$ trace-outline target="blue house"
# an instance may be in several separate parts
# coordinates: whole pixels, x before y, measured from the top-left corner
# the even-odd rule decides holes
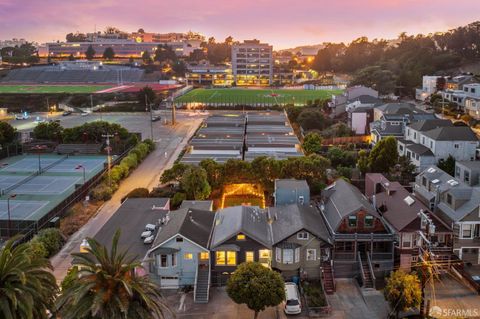
[[[215,216],[214,212],[188,208],[184,208],[176,211],[171,211],[167,216],[164,224],[159,231],[152,247],[148,252],[148,256],[151,260],[150,267],[150,273],[152,277],[158,280],[162,289],[176,289],[181,287],[190,286],[194,287],[194,298],[195,302],[202,303],[208,302],[208,293],[210,282],[210,253],[208,248]]]
[[[305,180],[288,179],[276,179],[275,182],[274,194],[275,202],[275,206],[279,206],[295,204],[304,205],[304,204],[308,205],[310,201],[310,190],[308,185]]]

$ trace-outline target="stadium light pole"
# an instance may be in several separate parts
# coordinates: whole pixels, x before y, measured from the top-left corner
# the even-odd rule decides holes
[[[10,239],[11,235],[11,220],[10,203],[10,199],[12,199],[16,197],[16,194],[11,194],[7,199],[7,205],[8,223],[8,236]]]
[[[86,180],[86,176],[84,175],[86,175],[85,171],[85,167],[83,165],[79,164],[80,165],[77,165],[75,169],[77,170],[82,169],[83,171],[83,184],[85,184]]]

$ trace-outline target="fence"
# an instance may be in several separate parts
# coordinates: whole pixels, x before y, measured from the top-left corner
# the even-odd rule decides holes
[[[370,141],[370,136],[368,135],[363,135],[361,136],[357,136],[339,137],[329,138],[323,139],[322,144],[325,145],[337,145],[348,144],[369,143]]]

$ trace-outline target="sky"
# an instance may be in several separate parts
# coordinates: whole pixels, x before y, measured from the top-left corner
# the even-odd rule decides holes
[[[366,36],[370,39],[379,38],[394,39],[402,32],[410,34],[426,34],[437,31],[445,31],[480,19],[480,0],[304,0],[300,1],[282,0],[93,0],[0,0],[0,39],[25,38],[30,41],[47,42],[65,39],[65,35],[70,32],[92,32],[96,25],[97,30],[104,30],[106,26],[115,26],[125,31],[131,32],[142,28],[147,32],[184,32],[191,30],[222,40],[230,35],[236,40],[240,40],[256,38],[273,45],[276,50],[303,45],[327,42],[349,42],[361,36]]]

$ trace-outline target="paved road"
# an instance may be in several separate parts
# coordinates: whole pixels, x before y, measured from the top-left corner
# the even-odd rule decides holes
[[[70,253],[79,251],[81,241],[87,237],[93,237],[110,218],[119,207],[121,198],[133,189],[139,187],[147,187],[151,189],[158,184],[159,178],[164,169],[169,168],[176,159],[205,116],[197,114],[194,117],[187,114],[181,114],[178,118],[178,124],[174,126],[161,126],[161,130],[154,132],[159,137],[155,140],[157,146],[156,150],[147,157],[129,177],[122,182],[119,188],[112,198],[103,205],[95,216],[75,234],[71,237],[61,251],[50,259],[54,268],[54,274],[59,282],[63,279],[71,264],[72,259]],[[144,126],[149,126],[149,121],[144,121]]]

